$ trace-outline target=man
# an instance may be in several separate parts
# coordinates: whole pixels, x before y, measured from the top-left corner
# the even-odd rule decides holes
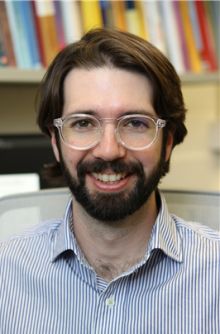
[[[58,164],[49,172],[54,176],[60,166],[73,196],[67,207],[63,220],[49,221],[30,232],[4,243],[1,248],[0,259],[0,319],[1,333],[41,333],[110,334],[114,333],[135,334],[147,333],[154,334],[220,334],[219,275],[220,247],[219,235],[204,226],[188,223],[177,217],[169,214],[165,201],[158,191],[158,182],[168,172],[171,153],[174,146],[182,142],[186,134],[185,121],[185,109],[178,76],[169,61],[151,44],[131,34],[111,30],[99,29],[88,32],[80,41],[69,46],[59,53],[50,66],[44,79],[40,96],[38,122],[42,131],[50,136],[53,149]]]

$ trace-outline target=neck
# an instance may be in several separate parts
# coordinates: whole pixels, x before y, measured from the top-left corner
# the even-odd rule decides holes
[[[154,192],[145,204],[136,212],[123,220],[108,224],[105,222],[101,222],[96,220],[87,214],[83,208],[75,201],[73,201],[73,210],[74,232],[78,243],[88,262],[94,269],[98,275],[107,281],[110,281],[122,273],[126,271],[141,260],[146,252],[147,244],[151,234],[152,228],[156,219],[157,213],[156,197]]]

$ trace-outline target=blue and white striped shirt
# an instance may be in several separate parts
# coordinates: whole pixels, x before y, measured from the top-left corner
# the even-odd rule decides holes
[[[83,259],[81,252],[69,227],[69,220],[71,213],[71,203],[69,203],[63,220],[47,222],[22,236],[15,237],[8,241],[1,244],[0,251],[0,334],[131,334],[220,334],[220,238],[218,233],[195,223],[187,223],[175,216],[169,214],[163,197],[162,205],[153,229],[144,259],[133,268],[116,279],[109,283],[104,282]]]

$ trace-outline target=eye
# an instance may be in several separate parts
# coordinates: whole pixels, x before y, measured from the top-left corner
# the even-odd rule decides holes
[[[74,117],[66,121],[66,127],[70,128],[74,131],[89,130],[93,130],[93,129],[98,127],[98,125],[97,120],[96,120],[92,118],[87,117],[83,118],[76,117],[75,119]]]
[[[125,129],[132,130],[145,131],[150,128],[152,128],[152,124],[153,125],[151,120],[147,118],[143,117],[131,117],[133,118],[129,118],[122,120],[121,126],[125,128]]]

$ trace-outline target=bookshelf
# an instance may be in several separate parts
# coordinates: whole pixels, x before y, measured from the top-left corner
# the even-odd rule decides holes
[[[7,68],[0,68],[0,84],[13,83],[11,84],[27,83],[38,84],[41,80],[42,79],[45,72],[45,69],[41,69],[35,70],[33,69],[27,70],[16,68],[9,68],[5,67]]]
[[[45,69],[35,70],[34,69],[26,70],[15,68],[1,68],[0,71],[0,84],[14,84],[25,83],[36,84],[40,83],[40,82],[43,77],[45,73]],[[218,82],[220,79],[220,72],[216,71],[211,73],[212,72],[198,74],[190,73],[185,73],[181,75],[181,80],[184,84],[188,83],[207,82]]]

